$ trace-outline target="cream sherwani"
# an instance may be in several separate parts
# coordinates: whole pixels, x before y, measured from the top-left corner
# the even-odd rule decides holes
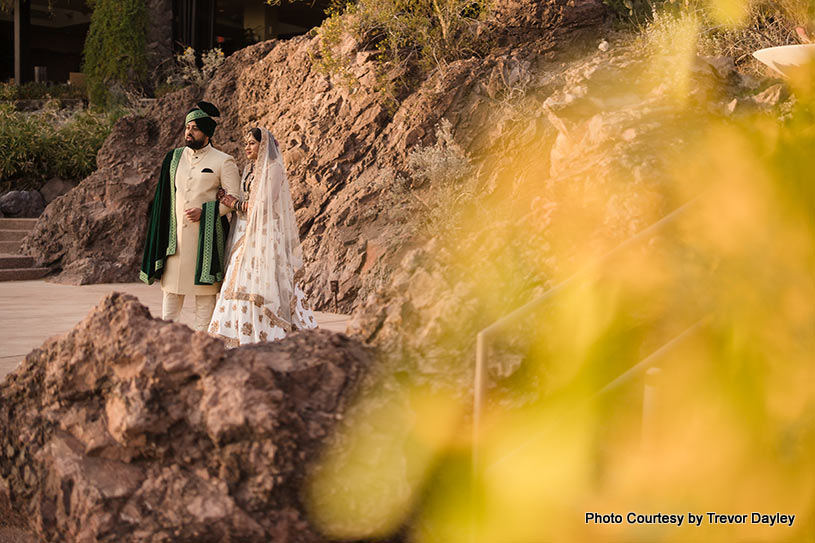
[[[215,303],[215,296],[220,288],[220,283],[209,285],[194,285],[200,222],[193,222],[186,218],[185,209],[200,208],[206,202],[214,201],[220,186],[229,194],[235,196],[240,195],[240,175],[233,157],[208,145],[195,151],[188,147],[184,148],[175,175],[175,213],[177,228],[177,253],[168,257],[161,279],[161,284],[164,295],[164,318],[177,319],[185,295],[196,295],[196,329],[206,329]],[[230,208],[220,205],[221,216],[226,214]],[[203,315],[208,310],[210,315]]]

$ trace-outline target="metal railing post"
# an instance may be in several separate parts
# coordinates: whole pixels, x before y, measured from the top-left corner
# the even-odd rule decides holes
[[[481,415],[483,405],[485,368],[487,361],[487,334],[482,331],[477,335],[476,344],[476,361],[474,373],[473,408],[472,433],[472,463],[473,475],[475,476],[478,464],[478,452],[479,448]]]
[[[487,364],[488,346],[488,335],[486,331],[482,331],[476,337],[476,361],[474,373],[473,407],[471,455],[470,496],[470,542],[475,543],[478,539],[478,509],[479,505],[478,494],[480,456],[479,452],[481,439],[480,435],[481,415],[483,407],[485,383],[485,373]]]
[[[491,337],[505,330],[512,323],[538,310],[580,279],[585,277],[612,259],[659,232],[667,225],[671,224],[700,200],[702,196],[697,196],[621,243],[566,279],[548,290],[543,294],[497,320],[479,332],[476,337],[476,360],[474,372],[473,395],[471,476],[473,501],[472,538],[475,538],[476,521],[475,517],[476,497],[476,487],[480,468],[481,424],[488,366],[489,344]],[[600,396],[630,380],[633,376],[650,367],[654,361],[668,351],[703,324],[704,319],[664,345],[654,353],[606,385],[594,397]],[[653,417],[656,392],[651,389],[643,414],[643,428],[645,433],[646,424],[653,424],[652,419],[647,417]],[[510,453],[495,461],[493,465],[500,463],[515,453],[522,445]]]
[[[659,379],[662,369],[655,367],[651,367],[645,373],[643,392],[642,415],[642,429],[641,440],[642,448],[646,450],[650,450],[657,441],[658,419],[658,412],[660,399],[659,388]]]

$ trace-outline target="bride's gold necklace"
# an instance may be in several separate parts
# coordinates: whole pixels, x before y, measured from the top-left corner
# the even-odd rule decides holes
[[[243,183],[243,191],[246,196],[251,189],[253,178],[253,169],[254,165],[251,165],[244,178]]]

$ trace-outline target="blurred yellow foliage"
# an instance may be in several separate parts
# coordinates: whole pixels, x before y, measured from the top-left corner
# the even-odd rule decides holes
[[[615,249],[620,236],[603,235],[609,200],[594,199],[573,186],[558,186],[557,214],[546,249],[556,259],[555,284],[582,269],[591,269],[568,284],[539,316],[527,321],[523,379],[515,384],[542,392],[537,400],[514,405],[511,390],[493,394],[485,409],[477,443],[469,443],[469,392],[430,391],[393,380],[362,400],[315,471],[307,494],[316,523],[329,535],[350,539],[392,535],[404,525],[398,539],[418,542],[659,541],[669,542],[810,541],[815,529],[815,191],[815,101],[810,78],[791,81],[799,102],[785,121],[762,114],[727,120],[713,113],[704,122],[703,135],[670,159],[671,170],[660,195],[638,199],[639,215],[653,221],[684,202],[692,202],[678,218],[656,234],[595,267],[596,258]],[[696,22],[689,15],[673,27],[676,35],[662,34],[651,56],[654,73],[671,73],[672,108],[684,109],[695,53]],[[484,230],[485,221],[495,226],[485,244],[506,245],[524,233],[510,226],[519,213],[517,201],[485,208],[468,227]],[[494,289],[514,273],[510,251],[505,261],[484,266],[462,251],[459,271],[484,290]],[[599,390],[655,351],[652,363],[661,370],[648,379],[650,406],[643,410],[644,376],[642,371],[600,395]],[[730,0],[712,3],[723,24],[743,21],[749,4]],[[684,515],[683,525],[628,523],[627,513]],[[751,513],[796,515],[792,526],[753,524]],[[747,514],[745,524],[712,523],[708,513]],[[586,513],[621,514],[622,523],[587,522]],[[480,451],[475,471],[469,471],[469,447]],[[541,194],[525,195],[535,214],[535,197],[551,197],[540,183]],[[688,329],[693,331],[663,352],[666,343]],[[703,516],[700,526],[688,525],[688,512]],[[525,156],[517,162],[540,163],[540,156]],[[624,199],[627,179],[617,183]]]

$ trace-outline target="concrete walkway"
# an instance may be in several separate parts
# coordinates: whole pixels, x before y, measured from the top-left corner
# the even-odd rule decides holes
[[[48,338],[54,335],[67,333],[90,312],[105,295],[113,291],[124,292],[136,296],[150,311],[154,318],[160,318],[162,297],[160,286],[156,284],[151,286],[140,283],[128,283],[73,286],[50,283],[43,280],[28,281],[12,281],[0,283],[0,329],[2,333],[0,341],[0,380],[13,371],[29,352],[40,345]],[[350,317],[338,314],[314,312],[320,328],[341,332],[345,331]],[[180,322],[192,326],[194,300],[185,300]]]

